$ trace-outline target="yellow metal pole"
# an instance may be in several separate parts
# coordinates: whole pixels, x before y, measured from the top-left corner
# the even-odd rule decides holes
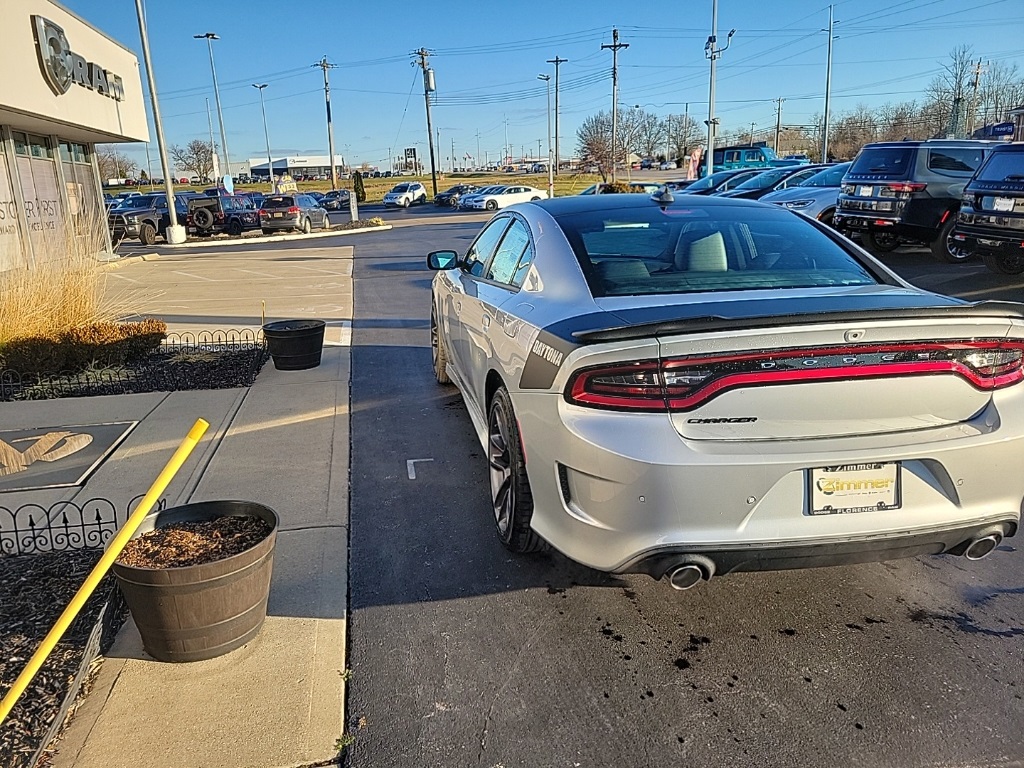
[[[107,548],[80,588],[0,703],[0,725],[4,721],[57,643],[66,631],[144,519],[156,504],[159,498],[209,427],[209,423],[202,419],[198,419],[152,485],[146,495]]]

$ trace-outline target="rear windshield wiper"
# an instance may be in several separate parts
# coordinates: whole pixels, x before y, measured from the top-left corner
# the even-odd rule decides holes
[[[892,170],[887,167],[875,167],[870,169],[869,168],[869,172],[876,173],[888,172]]]
[[[1024,174],[1008,174],[1003,180],[1024,180]]]

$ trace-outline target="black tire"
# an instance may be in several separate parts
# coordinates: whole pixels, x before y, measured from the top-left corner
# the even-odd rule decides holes
[[[307,217],[303,222],[301,229],[303,234],[310,234],[312,231],[312,227],[311,222]]]
[[[945,263],[961,263],[969,261],[974,256],[964,244],[952,239],[956,221],[956,213],[950,215],[942,227],[937,238],[930,245],[932,255],[939,261]]]
[[[447,373],[446,367],[448,362],[447,353],[445,346],[440,337],[440,331],[436,319],[436,314],[433,305],[433,298],[432,303],[430,322],[430,336],[432,356],[432,364],[436,380],[440,384],[450,384],[451,380]]]
[[[888,253],[894,251],[900,244],[899,237],[894,233],[887,231],[871,230],[867,230],[862,233],[862,239],[866,247],[870,250],[882,253]]]
[[[228,224],[226,230],[227,234],[234,236],[240,236],[243,231],[242,223],[237,219],[232,219]]]
[[[533,499],[526,471],[518,427],[510,398],[504,387],[499,387],[492,398],[488,412],[487,443],[487,454],[492,502],[498,539],[508,550],[518,553],[535,552],[543,548],[543,541],[530,527],[533,510]]]
[[[827,226],[834,228],[833,222],[835,213],[834,209],[825,211],[821,214],[819,214],[818,219],[821,223]]]
[[[153,224],[145,222],[140,226],[139,239],[143,245],[150,246],[155,244],[157,235],[157,231]]]
[[[418,204],[422,205],[427,203],[427,199],[426,195],[424,195],[419,198],[418,203]]]
[[[531,197],[531,201],[540,201],[542,198],[538,196],[533,196],[535,197]]]
[[[486,209],[489,211],[497,210],[498,206],[497,202],[494,200],[488,200],[485,205]]]
[[[1024,255],[1010,255],[991,253],[982,253],[982,260],[986,267],[991,271],[998,274],[1007,275],[1018,275],[1024,273]]]
[[[208,208],[197,208],[192,215],[194,224],[198,229],[203,230],[209,229],[214,224],[214,213]]]

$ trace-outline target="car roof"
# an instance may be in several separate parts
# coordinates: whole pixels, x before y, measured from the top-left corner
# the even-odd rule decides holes
[[[587,196],[575,195],[525,203],[518,205],[535,205],[541,207],[553,216],[557,216],[591,211],[641,208],[658,205],[651,196],[632,194],[607,194]],[[765,208],[764,204],[752,200],[718,198],[713,196],[679,195],[668,207],[703,208],[712,208],[724,206],[736,206]]]
[[[975,147],[982,146],[995,147],[1003,142],[991,140],[959,139],[929,139],[927,140],[917,140],[882,142],[876,142],[865,144],[863,148],[914,148],[922,146]]]

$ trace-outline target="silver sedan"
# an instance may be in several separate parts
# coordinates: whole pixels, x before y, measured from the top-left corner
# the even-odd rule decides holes
[[[431,329],[435,377],[458,386],[487,458],[496,535],[512,551],[527,552],[547,544],[587,566],[611,572],[643,572],[683,590],[719,573],[861,562],[937,553],[983,558],[1017,530],[1024,492],[1018,457],[1024,452],[1024,306],[998,303],[969,303],[915,289],[830,228],[774,205],[661,193],[654,195],[576,196],[514,206],[491,218],[464,255],[438,250],[426,258],[433,270]]]

